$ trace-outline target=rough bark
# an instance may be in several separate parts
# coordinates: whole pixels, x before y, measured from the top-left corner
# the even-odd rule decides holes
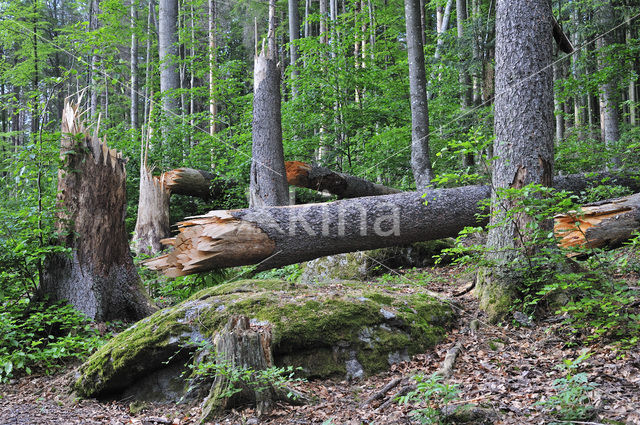
[[[429,129],[427,87],[424,52],[422,40],[419,4],[419,0],[404,0],[407,37],[408,60],[409,68],[411,121],[412,125],[411,163],[414,179],[419,190],[428,187],[433,177],[429,151]]]
[[[492,176],[492,187],[518,189],[532,183],[548,186],[552,185],[554,133],[553,100],[553,77],[550,65],[552,60],[552,13],[550,3],[546,0],[498,0],[496,6],[495,141],[495,158]],[[486,310],[491,318],[496,319],[506,312],[519,292],[523,280],[514,265],[520,263],[527,237],[517,238],[524,232],[527,224],[533,221],[533,217],[523,214],[513,219],[507,219],[507,213],[516,201],[500,198],[494,190],[492,194],[491,227],[488,234],[487,245],[490,255],[496,266],[479,273],[477,288],[482,308]]]
[[[130,254],[125,226],[126,198],[126,178],[125,163],[120,153],[107,147],[106,143],[90,136],[78,118],[77,107],[66,103],[63,113],[61,151],[64,164],[58,175],[58,201],[61,208],[58,216],[57,231],[61,244],[71,249],[71,256],[57,255],[49,259],[40,291],[42,296],[48,296],[51,301],[66,300],[90,318],[97,321],[118,320],[136,320],[148,315],[153,309],[145,294]]]
[[[287,205],[289,199],[286,178],[282,140],[280,84],[280,74],[277,64],[277,54],[275,46],[275,4],[270,0],[268,48],[263,47],[261,53],[255,57],[252,145],[252,156],[250,182],[250,205],[253,207]]]
[[[400,190],[388,187],[378,184],[356,177],[333,171],[327,168],[296,161],[285,161],[287,180],[289,185],[307,188],[319,191],[325,191],[338,196],[340,198],[352,198],[400,193]]]
[[[216,362],[223,367],[233,367],[242,370],[262,371],[274,366],[271,346],[272,338],[270,327],[251,326],[249,318],[245,316],[232,316],[225,327],[216,337],[214,342],[215,348]],[[224,411],[239,406],[256,406],[257,417],[269,412],[278,401],[290,401],[284,390],[261,382],[231,382],[228,377],[223,374],[217,374],[210,390],[208,397],[204,400],[201,422],[209,421],[213,419]],[[241,390],[230,396],[224,396],[233,388]]]
[[[160,88],[162,96],[162,103],[165,113],[176,113],[178,110],[178,98],[175,92],[180,86],[180,82],[179,75],[177,71],[176,60],[178,57],[178,35],[177,31],[178,9],[178,0],[159,0],[159,40],[158,47],[160,63]]]
[[[593,248],[602,247],[615,247],[630,239],[632,235],[640,229],[640,193],[626,197],[604,201],[582,206],[579,212],[572,212],[556,216],[554,228],[555,234],[560,237],[559,246],[563,248],[582,246]]]
[[[138,254],[155,255],[162,251],[163,246],[160,241],[170,235],[169,202],[170,196],[170,192],[164,179],[152,176],[151,172],[144,163],[140,170],[140,186],[136,225],[133,240],[133,245],[135,250]]]
[[[316,204],[283,207],[224,211],[214,211],[179,224],[179,236],[163,242],[175,246],[172,252],[148,261],[145,266],[172,276],[203,272],[213,269],[254,264],[261,270],[282,266],[333,254],[372,249],[455,236],[466,226],[485,226],[487,221],[477,221],[478,202],[489,197],[491,191],[489,186],[469,186],[452,189],[429,190],[424,197],[418,191]],[[555,189],[580,192],[588,186],[589,180],[581,175],[559,177]],[[594,184],[609,176],[607,184],[633,183],[634,190],[640,191],[639,181],[631,178],[616,179],[606,173],[591,177]]]

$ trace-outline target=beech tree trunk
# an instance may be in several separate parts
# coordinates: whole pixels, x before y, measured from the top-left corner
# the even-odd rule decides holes
[[[448,237],[456,237],[465,226],[485,226],[487,221],[477,221],[478,202],[490,197],[490,186],[468,186],[453,189],[439,189],[427,191],[424,197],[419,192],[411,192],[338,201],[327,203],[268,208],[222,211],[216,211],[179,223],[179,235],[162,242],[175,247],[172,252],[145,262],[147,267],[164,272],[167,276],[178,276],[235,266],[256,264],[259,271],[309,260],[327,255],[399,245]],[[555,189],[579,192],[603,179],[609,184],[633,183],[632,189],[640,192],[640,184],[633,178],[619,178],[604,173],[586,178],[582,175],[565,176],[557,179]]]
[[[131,37],[130,60],[130,72],[131,76],[130,85],[130,115],[131,129],[136,131],[139,126],[138,111],[138,42],[136,29],[138,16],[137,11],[137,0],[131,0],[130,9],[130,21]],[[136,132],[133,132],[135,141],[136,135],[135,137]]]
[[[252,147],[252,156],[250,182],[250,203],[252,207],[287,205],[289,200],[282,141],[280,83],[280,72],[277,65],[277,53],[275,43],[275,0],[270,0],[269,15],[268,47],[263,46],[261,53],[255,57]]]
[[[294,42],[299,39],[300,31],[300,24],[298,4],[298,0],[288,0],[289,24],[290,59],[290,65],[295,66],[298,60],[298,49]],[[293,70],[291,74],[292,83],[291,84],[291,91],[292,99],[296,97],[298,92],[295,80],[299,74],[297,70]]]
[[[419,4],[419,0],[404,0],[406,24],[409,71],[411,119],[412,133],[411,156],[411,164],[414,178],[417,188],[420,189],[428,187],[433,177],[429,149],[429,125],[427,91],[424,51],[422,40]]]
[[[493,162],[492,187],[519,189],[531,183],[551,186],[553,175],[554,129],[553,98],[552,49],[552,15],[551,4],[546,0],[497,0],[496,12],[495,125],[495,156],[497,160]],[[492,194],[491,228],[488,233],[487,245],[491,259],[496,266],[482,270],[478,275],[476,286],[481,307],[486,310],[491,319],[497,319],[507,312],[513,302],[519,295],[523,281],[522,271],[517,269],[516,264],[524,263],[523,253],[525,249],[530,252],[537,247],[525,246],[527,238],[526,225],[536,219],[524,213],[512,220],[506,217],[516,200],[500,199],[495,190]]]
[[[138,320],[151,313],[153,308],[145,294],[131,257],[125,228],[126,180],[125,164],[120,153],[107,147],[105,142],[89,135],[78,117],[77,106],[66,103],[63,111],[61,153],[64,164],[58,175],[58,201],[61,208],[58,215],[57,232],[62,244],[71,250],[70,256],[62,254],[49,258],[42,284],[39,289],[41,297],[48,296],[51,301],[66,300],[94,321],[124,320]]]
[[[178,98],[175,91],[180,88],[180,79],[177,70],[176,61],[178,57],[178,35],[177,31],[178,9],[178,0],[159,0],[159,41],[158,45],[160,64],[160,88],[162,95],[162,103],[164,112],[169,114],[176,113],[179,105]]]

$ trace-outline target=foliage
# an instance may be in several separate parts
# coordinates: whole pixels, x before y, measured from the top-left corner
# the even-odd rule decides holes
[[[62,303],[47,305],[43,303],[31,304],[24,302],[12,304],[5,298],[3,302],[3,309],[0,313],[0,383],[23,373],[30,374],[35,371],[50,373],[71,361],[85,358],[105,341],[94,328],[89,325],[85,317],[70,306]]]
[[[449,403],[457,399],[459,391],[457,385],[443,381],[442,376],[436,373],[428,377],[421,375],[417,375],[412,378],[416,381],[416,389],[397,399],[401,404],[410,404],[423,406],[412,411],[411,413],[421,424],[442,424],[444,420],[441,409]]]
[[[191,371],[191,379],[222,377],[227,380],[228,386],[221,392],[217,394],[219,398],[228,398],[241,391],[243,387],[247,387],[257,392],[262,392],[271,388],[289,391],[286,397],[295,398],[296,394],[290,390],[289,385],[307,381],[303,378],[296,378],[295,373],[303,369],[291,366],[283,367],[272,366],[262,370],[258,370],[248,367],[235,365],[216,353],[210,342],[204,341],[197,345],[199,350],[195,357],[204,357],[203,360],[187,364]]]
[[[597,384],[588,382],[588,376],[585,372],[576,373],[580,363],[590,357],[591,353],[587,351],[582,354],[574,360],[568,359],[564,359],[562,364],[556,367],[566,375],[554,381],[554,389],[556,393],[545,400],[538,402],[549,414],[561,421],[582,421],[590,419],[594,412],[594,408],[591,404],[588,392],[594,389]]]

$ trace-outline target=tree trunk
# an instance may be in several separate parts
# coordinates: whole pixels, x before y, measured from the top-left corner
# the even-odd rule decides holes
[[[300,23],[298,5],[298,0],[288,0],[289,24],[290,59],[290,65],[294,68],[298,60],[298,50],[295,41],[299,39]],[[295,80],[299,74],[297,70],[293,69],[291,75],[292,82],[291,85],[291,92],[292,98],[297,97],[297,92],[298,92]]]
[[[412,126],[411,164],[414,178],[417,188],[420,189],[428,187],[433,177],[429,151],[429,125],[427,91],[424,51],[422,42],[419,4],[419,0],[404,0],[407,36],[407,42],[409,69],[411,118]]]
[[[94,120],[96,116],[98,108],[98,94],[97,90],[98,84],[98,71],[97,67],[98,61],[97,47],[94,46],[91,56],[90,63],[90,100],[89,111],[90,115]],[[99,0],[89,0],[89,31],[97,31],[99,24],[98,18],[99,8]]]
[[[280,83],[280,74],[277,64],[277,53],[275,45],[275,0],[270,0],[269,17],[268,49],[263,46],[261,53],[255,59],[252,146],[252,156],[250,182],[250,205],[254,207],[284,205],[288,204],[288,193],[282,141]]]
[[[160,64],[160,87],[164,112],[170,116],[177,113],[179,105],[176,92],[180,85],[180,79],[177,70],[176,61],[178,57],[178,35],[177,31],[178,9],[178,0],[159,0],[159,41],[158,45]]]
[[[130,9],[131,48],[130,51],[130,70],[131,76],[130,85],[130,115],[131,129],[134,130],[134,140],[136,139],[135,132],[139,127],[138,110],[138,47],[137,30],[136,26],[138,17],[137,12],[137,0],[131,0]]]
[[[466,226],[486,225],[486,220],[477,222],[478,202],[490,197],[490,186],[468,186],[458,188],[429,190],[424,197],[419,192],[409,192],[380,196],[359,198],[326,203],[283,207],[224,211],[215,211],[179,224],[180,235],[164,242],[175,247],[172,252],[147,262],[146,266],[172,276],[176,276],[241,265],[257,264],[260,270],[282,266],[334,254],[392,246],[447,237],[456,237],[459,231]],[[596,184],[604,179],[608,184],[617,185],[631,184],[632,190],[640,191],[640,183],[632,178],[619,178],[611,174],[603,173],[595,175],[574,175],[558,178],[554,188],[578,193],[591,184]]]
[[[564,108],[563,103],[559,100],[559,96],[554,90],[554,99],[555,121],[555,137],[557,144],[564,140],[565,125],[563,111],[564,113]],[[555,60],[553,64],[553,72],[554,82],[559,82],[565,77],[562,75],[563,67],[562,61]],[[560,55],[559,51],[557,55]]]
[[[272,338],[270,326],[252,326],[248,317],[235,315],[231,317],[225,327],[215,338],[215,361],[222,370],[226,368],[234,368],[241,371],[250,371],[259,372],[274,366],[271,348]],[[203,403],[203,409],[201,419],[202,423],[210,421],[221,414],[226,410],[240,406],[256,406],[256,415],[260,416],[271,411],[277,401],[290,401],[285,391],[260,380],[256,381],[256,373],[252,373],[248,381],[241,379],[235,382],[228,379],[231,374],[217,373],[208,396]],[[240,390],[229,396],[231,390]]]
[[[61,152],[64,163],[58,174],[58,201],[61,208],[58,216],[57,231],[62,244],[71,249],[71,255],[56,255],[50,258],[40,290],[41,296],[48,296],[51,301],[66,300],[94,321],[124,320],[137,320],[151,313],[152,307],[145,294],[131,257],[125,228],[126,194],[126,174],[124,161],[120,153],[108,148],[106,143],[88,135],[77,114],[77,107],[67,103],[63,112]]]
[[[215,71],[217,63],[217,30],[216,25],[217,17],[216,0],[208,0],[208,12],[209,50],[209,116],[209,133],[212,137],[216,132],[216,124],[217,106],[215,96]]]
[[[550,65],[552,61],[552,13],[550,3],[546,0],[498,0],[496,7],[496,68],[495,91],[495,157],[492,178],[492,202],[491,227],[488,234],[487,246],[490,256],[496,266],[479,272],[477,287],[481,305],[493,320],[505,314],[519,294],[523,280],[520,271],[516,270],[514,265],[523,261],[523,250],[536,248],[523,246],[527,241],[526,226],[533,221],[533,217],[523,214],[512,220],[506,217],[516,200],[500,199],[494,189],[509,188],[518,189],[532,183],[548,186],[552,185],[554,120],[553,115],[553,75]]]
[[[620,138],[618,102],[617,83],[617,77],[614,73],[610,73],[607,77],[605,82],[600,86],[600,97],[602,138],[608,150],[615,150],[615,146]],[[613,44],[611,33],[607,32],[597,40],[598,54],[598,66],[602,72],[609,66],[609,59],[606,52],[608,46]],[[605,2],[599,8],[599,19],[602,29],[608,31],[615,23],[614,9],[611,3]],[[620,165],[621,161],[617,155],[611,156],[611,163],[616,167]]]
[[[386,195],[401,192],[400,190],[391,188],[356,177],[342,173],[331,171],[330,169],[297,161],[287,161],[285,164],[288,184],[295,186],[307,188],[319,191],[325,191],[342,198],[354,198],[368,196]]]
[[[142,163],[140,170],[140,183],[139,198],[136,224],[133,239],[133,245],[135,250],[138,254],[155,255],[161,252],[163,248],[161,240],[170,236],[169,200],[171,192],[167,187],[166,182],[163,178],[153,177],[150,170],[147,166],[146,161]]]
[[[608,200],[586,205],[581,207],[579,213],[572,212],[555,217],[554,233],[560,238],[559,246],[563,248],[582,246],[593,248],[602,247],[615,247],[628,240],[640,229],[640,192],[630,196],[612,200]]]
[[[459,72],[460,96],[460,103],[461,111],[465,116],[472,105],[472,88],[469,73],[467,67],[469,62],[468,58],[461,54],[459,59],[461,64]],[[456,12],[457,34],[459,46],[463,44],[464,34],[464,26],[467,19],[467,11],[466,0],[456,0]],[[473,153],[468,153],[463,155],[463,166],[468,167],[472,167],[475,163],[475,161]],[[468,131],[468,124],[463,124],[462,131]]]

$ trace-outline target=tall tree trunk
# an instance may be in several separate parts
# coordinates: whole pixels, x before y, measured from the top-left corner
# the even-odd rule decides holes
[[[130,21],[131,37],[130,60],[131,85],[130,90],[130,112],[131,128],[136,139],[135,130],[139,128],[138,107],[138,55],[137,20],[138,19],[137,8],[137,0],[131,0],[130,9]]]
[[[209,111],[210,117],[209,132],[212,137],[216,132],[217,106],[215,92],[215,72],[217,64],[217,13],[216,0],[208,0],[208,20],[209,42]]]
[[[280,74],[277,64],[277,55],[275,37],[275,0],[270,0],[269,7],[269,15],[268,48],[263,45],[261,53],[255,57],[254,80],[254,101],[253,105],[252,156],[250,182],[250,203],[252,207],[266,206],[287,205],[289,200],[282,141],[280,83]]]
[[[608,73],[607,78],[600,87],[600,111],[602,131],[602,138],[608,150],[614,149],[620,137],[619,120],[619,102],[617,88],[617,76],[613,73]],[[607,32],[597,39],[598,55],[598,65],[601,71],[606,70],[611,59],[607,58],[607,47],[613,44],[614,42],[611,32]],[[613,5],[609,2],[605,2],[598,8],[598,20],[603,31],[607,31],[615,25],[615,18]],[[617,155],[612,155],[611,160],[612,164],[616,167],[620,165],[621,161]]]
[[[289,31],[290,53],[290,62],[291,66],[295,67],[298,60],[298,50],[295,42],[299,39],[300,27],[300,22],[298,6],[298,0],[288,0],[289,20]],[[298,89],[295,81],[299,73],[297,70],[293,69],[291,75],[292,80],[291,89],[291,94],[293,98],[297,98]]]
[[[555,121],[555,138],[557,143],[560,143],[564,138],[565,125],[564,116],[564,109],[563,102],[560,101],[558,92],[554,91],[554,99]],[[554,82],[559,82],[564,78],[563,73],[563,64],[564,60],[556,60],[553,64],[553,72]],[[559,49],[557,55],[561,55]]]
[[[77,107],[67,103],[63,112],[61,154],[65,164],[58,174],[58,201],[61,207],[58,217],[57,230],[61,243],[71,249],[71,255],[55,255],[50,258],[39,293],[53,301],[66,300],[90,318],[97,321],[124,320],[138,320],[152,312],[152,307],[146,296],[131,257],[125,224],[126,198],[126,177],[125,164],[120,153],[108,148],[106,143],[88,135],[78,116]]]
[[[492,178],[493,189],[508,188],[519,189],[528,184],[534,183],[550,186],[552,182],[553,160],[553,75],[550,66],[552,59],[552,17],[551,4],[546,0],[497,0],[496,11],[496,87],[495,112],[495,157]],[[521,289],[522,271],[516,270],[514,265],[523,262],[524,241],[519,236],[529,237],[525,226],[535,218],[523,214],[512,220],[507,219],[507,211],[513,206],[514,200],[501,199],[494,190],[492,197],[491,227],[488,234],[487,247],[496,266],[482,271],[478,274],[477,288],[482,308],[486,309],[490,317],[495,319],[506,313]]]
[[[179,104],[176,91],[180,86],[180,77],[177,71],[176,61],[178,57],[178,35],[177,31],[178,9],[178,0],[159,0],[159,42],[158,46],[159,50],[160,66],[160,87],[162,98],[162,103],[165,114],[172,116],[178,112]]]
[[[429,187],[433,174],[429,152],[429,125],[427,91],[424,51],[422,43],[419,4],[419,0],[404,0],[406,25],[410,86],[410,99],[412,130],[411,163],[414,179],[418,189]]]
[[[98,73],[98,61],[97,46],[94,46],[90,60],[90,110],[89,112],[91,117],[95,118],[98,110],[98,92],[97,88],[99,84]],[[99,5],[99,0],[89,0],[89,31],[96,31],[99,25],[98,21]]]
[[[149,6],[147,20],[147,26],[146,57],[145,82],[144,95],[143,125],[149,121],[150,123],[150,112],[152,99],[150,97],[151,89],[150,91],[151,75],[151,57],[152,23],[155,19],[154,0],[149,0]]]
[[[459,72],[460,96],[461,113],[466,114],[469,109],[472,105],[472,89],[468,68],[469,58],[465,57],[461,54],[459,59],[461,64]],[[466,0],[456,0],[456,17],[458,44],[462,47],[464,36],[464,26],[467,19],[467,11]],[[475,162],[473,153],[466,153],[463,158],[463,166],[468,167],[473,166]],[[468,130],[468,125],[464,125],[463,131]]]

